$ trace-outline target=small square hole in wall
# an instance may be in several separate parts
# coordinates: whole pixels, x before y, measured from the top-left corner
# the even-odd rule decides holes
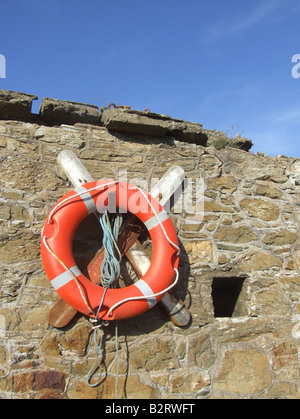
[[[244,282],[247,277],[214,277],[212,283],[212,297],[215,317],[242,317],[247,315],[247,309],[245,305],[245,301]]]

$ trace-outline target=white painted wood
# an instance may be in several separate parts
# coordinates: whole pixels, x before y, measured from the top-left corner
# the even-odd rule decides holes
[[[0,338],[5,338],[6,326],[6,320],[4,315],[0,315]]]
[[[150,193],[153,198],[159,201],[161,205],[165,207],[166,211],[170,211],[170,200],[175,194],[175,199],[178,199],[182,191],[183,182],[185,178],[185,174],[184,169],[180,166],[174,166],[169,169],[166,173],[158,182],[153,188]]]
[[[130,248],[126,253],[137,274],[141,277],[145,275],[150,266],[151,262],[151,260],[143,247],[138,240],[130,247]]]
[[[173,323],[180,327],[184,327],[189,323],[191,316],[189,312],[186,308],[184,304],[181,300],[178,301],[174,296],[167,292],[161,299],[159,303],[164,309]],[[140,277],[144,276],[150,266],[151,260],[144,248],[142,244],[137,240],[126,253],[126,255],[132,266],[136,272]]]
[[[69,150],[62,150],[58,155],[57,160],[59,164],[74,186],[77,187],[94,180],[93,178],[77,156],[76,157],[75,153]]]
[[[166,210],[169,210],[169,202],[174,193],[178,191],[181,192],[182,185],[185,178],[185,174],[184,169],[180,166],[172,166],[166,173],[157,183],[153,188],[150,193],[153,198],[159,201],[162,206],[167,207]],[[75,153],[69,150],[63,150],[58,155],[57,160],[60,166],[75,187],[81,186],[82,184],[94,181],[93,177],[91,175],[80,160],[75,154]],[[175,193],[177,199],[180,195],[180,193]]]

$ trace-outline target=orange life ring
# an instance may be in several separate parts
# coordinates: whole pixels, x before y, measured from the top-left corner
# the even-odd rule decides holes
[[[44,268],[50,282],[62,299],[78,311],[84,314],[94,318],[103,296],[104,288],[94,284],[85,277],[77,266],[72,251],[72,244],[75,231],[84,218],[94,212],[104,212],[107,207],[110,193],[114,193],[116,206],[121,213],[132,212],[144,223],[149,231],[153,246],[153,254],[150,267],[144,276],[134,284],[123,288],[107,290],[98,318],[104,320],[116,320],[130,318],[139,315],[148,310],[162,298],[166,289],[171,286],[178,275],[179,251],[177,236],[173,225],[168,215],[161,205],[145,192],[129,184],[108,180],[91,182],[69,192],[54,206],[49,214],[43,229],[41,239],[41,254]]]

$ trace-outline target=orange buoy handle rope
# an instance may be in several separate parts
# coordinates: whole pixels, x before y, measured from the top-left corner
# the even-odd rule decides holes
[[[109,318],[111,314],[112,311],[116,309],[116,307],[128,301],[130,301],[142,299],[147,298],[147,299],[154,298],[163,294],[164,294],[170,290],[177,284],[179,276],[179,272],[178,269],[174,268],[176,275],[174,282],[167,288],[155,294],[144,296],[132,297],[122,300],[114,305],[114,306],[110,308],[107,314],[108,319]]]
[[[91,313],[95,314],[94,310],[91,308],[87,301],[80,284],[75,274],[66,266],[62,260],[61,261],[50,248],[46,241],[46,237],[44,235],[43,240],[43,242],[45,246],[48,250],[65,269],[71,277],[73,277],[74,280],[77,286],[83,300],[87,308]]]
[[[138,316],[153,307],[178,281],[179,247],[177,236],[173,225],[168,215],[161,205],[148,194],[136,186],[111,180],[89,182],[69,192],[59,200],[50,212],[42,232],[41,243],[41,252],[44,268],[50,282],[59,295],[70,305],[78,311],[97,320],[118,320]],[[120,213],[130,212],[136,215],[145,225],[149,232],[153,247],[153,255],[149,269],[142,278],[133,284],[123,288],[106,288],[94,284],[80,271],[76,264],[72,251],[72,243],[75,232],[80,223],[90,214],[97,211],[101,213],[105,212],[109,206],[109,199],[112,193],[114,194],[114,201]]]
[[[88,191],[89,194],[90,192],[114,185],[118,183],[117,181],[111,181],[113,182],[109,182],[102,185],[98,185],[87,190],[83,190],[86,188],[79,187],[74,190],[75,194],[71,196],[69,196],[59,201],[53,208],[49,214],[47,221],[50,225],[52,217],[54,213],[57,209],[68,201],[71,200],[76,197],[79,196],[85,195]]]

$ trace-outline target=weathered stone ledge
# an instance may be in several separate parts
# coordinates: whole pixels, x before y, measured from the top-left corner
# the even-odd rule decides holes
[[[16,92],[5,90],[0,90],[0,119],[5,120],[11,120],[13,119],[25,121],[29,120],[31,123],[32,117],[31,109],[33,100],[37,100],[38,98],[37,96],[29,94]]]
[[[132,110],[128,107],[117,106],[113,108],[109,107],[99,109],[97,105],[93,105],[69,101],[50,98],[43,98],[39,110],[39,114],[32,113],[32,101],[39,99],[35,95],[5,90],[0,90],[0,120],[16,120],[28,122],[35,122],[51,126],[64,124],[73,125],[77,123],[81,123],[104,126],[110,131],[161,138],[174,138],[174,140],[206,146],[212,144],[217,137],[217,142],[223,146],[230,145],[248,151],[252,146],[252,141],[244,139],[231,140],[223,133],[204,129],[202,124],[171,118],[171,116],[154,113],[148,110],[142,111]]]
[[[185,142],[194,143],[205,146],[207,144],[208,136],[200,123],[193,123],[177,119],[173,119],[169,116],[148,112],[149,113],[119,108],[102,108],[100,115],[100,119],[104,126],[109,130],[146,135],[157,137],[173,137],[177,140]]]
[[[77,123],[82,123],[93,124],[97,125],[99,122],[99,111],[97,106],[69,101],[67,101],[49,98],[43,98],[41,105],[40,104],[39,114],[42,121],[50,125],[54,125],[63,124],[73,125]]]

